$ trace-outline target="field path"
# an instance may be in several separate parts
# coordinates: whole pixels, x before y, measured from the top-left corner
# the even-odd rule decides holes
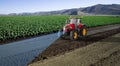
[[[115,35],[102,40],[92,44],[88,45],[88,46],[77,49],[71,52],[65,53],[64,55],[56,56],[58,57],[53,57],[47,60],[42,61],[44,62],[39,61],[29,65],[30,66],[119,66],[120,64],[120,33],[119,33]]]

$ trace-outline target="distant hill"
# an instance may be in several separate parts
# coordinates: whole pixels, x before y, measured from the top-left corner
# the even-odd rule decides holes
[[[118,4],[107,4],[109,5],[97,4],[99,5],[89,6],[91,7],[79,8],[67,9],[55,11],[41,12],[27,13],[13,13],[7,15],[19,15],[23,16],[28,15],[120,15],[120,5]]]
[[[22,15],[20,16],[28,15],[77,15],[78,9],[74,9],[76,8],[72,9],[67,9],[56,11],[52,11],[44,12],[40,12],[28,13],[21,13],[15,14],[17,13],[11,13],[7,15]]]
[[[120,15],[120,5],[116,4],[108,5],[105,5],[99,4],[94,6],[88,7],[87,7],[81,10],[82,12],[89,13],[97,14],[101,14],[114,15]]]
[[[79,9],[66,9],[64,10],[55,11],[45,12],[36,12],[33,14],[38,15],[77,15],[77,10]]]

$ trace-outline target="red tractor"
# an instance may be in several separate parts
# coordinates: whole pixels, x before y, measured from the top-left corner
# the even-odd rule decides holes
[[[85,25],[81,23],[81,19],[79,18],[71,18],[68,20],[66,20],[66,25],[62,28],[64,29],[61,29],[58,33],[58,34],[61,38],[65,39],[66,36],[69,36],[71,40],[76,40],[81,37],[84,38],[82,37],[86,37],[87,33],[87,29],[86,25]]]

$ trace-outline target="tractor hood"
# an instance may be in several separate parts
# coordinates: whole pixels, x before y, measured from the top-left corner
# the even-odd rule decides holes
[[[67,24],[63,27],[63,31],[67,32],[73,30],[74,30],[75,25],[73,24]]]

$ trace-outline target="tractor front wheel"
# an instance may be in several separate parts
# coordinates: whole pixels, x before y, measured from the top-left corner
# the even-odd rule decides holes
[[[78,38],[78,31],[76,30],[72,31],[70,33],[70,39],[73,40],[77,40]]]

